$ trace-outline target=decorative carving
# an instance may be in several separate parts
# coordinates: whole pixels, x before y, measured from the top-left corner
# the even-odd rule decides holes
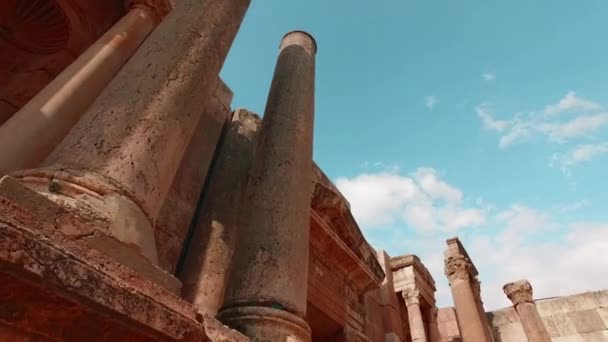
[[[445,261],[445,275],[449,278],[450,282],[456,279],[464,280],[469,281],[471,273],[470,271],[472,266],[470,262],[467,257],[461,256],[449,256]]]
[[[405,300],[406,306],[410,306],[413,305],[420,304],[420,294],[419,290],[415,289],[406,289],[402,291],[402,296]]]
[[[516,306],[522,303],[534,303],[533,298],[533,290],[531,284],[526,280],[520,280],[515,282],[509,283],[503,286],[503,291],[512,302],[514,306]]]
[[[64,13],[60,6],[53,0],[0,0],[0,38],[3,38],[19,48],[35,54],[46,55],[52,54],[60,50],[66,46],[69,39],[69,31],[68,22]]]
[[[158,21],[162,20],[174,7],[174,1],[170,0],[125,0],[125,7],[127,11],[136,8],[144,9],[152,14],[156,17]]]

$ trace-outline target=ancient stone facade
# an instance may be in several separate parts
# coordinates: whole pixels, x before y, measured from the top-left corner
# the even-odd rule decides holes
[[[604,336],[605,297],[598,295],[592,311],[571,313],[550,309],[549,301],[533,301],[530,283],[507,284],[505,291],[514,302],[508,325],[500,320],[502,314],[484,314],[477,270],[458,239],[447,240],[446,269],[456,308],[436,308],[434,279],[418,257],[408,254],[391,258],[385,251],[376,251],[367,243],[346,199],[312,159],[317,44],[310,33],[291,31],[282,38],[263,120],[248,109],[232,109],[232,91],[218,75],[251,1],[247,0],[94,0],[85,2],[73,0],[4,0],[0,2],[0,266],[0,341],[419,341],[515,341],[523,335],[532,342],[567,336],[560,315],[583,315],[587,320],[572,319],[576,332]]]

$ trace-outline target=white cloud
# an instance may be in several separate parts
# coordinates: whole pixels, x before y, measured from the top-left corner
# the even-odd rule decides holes
[[[608,142],[601,142],[603,143],[591,144],[587,144],[579,145],[564,154],[553,154],[551,165],[559,167],[565,172],[569,172],[571,167],[586,162],[590,161],[596,157],[608,153]]]
[[[576,96],[575,92],[568,92],[559,102],[546,106],[542,111],[533,111],[526,113],[518,113],[509,119],[496,119],[483,103],[474,109],[485,129],[499,133],[499,147],[505,149],[516,143],[525,141],[528,137],[537,136],[545,137],[551,143],[564,143],[576,140],[594,138],[604,127],[608,126],[608,112],[596,112],[603,107],[596,103]],[[558,115],[568,113],[567,117]]]
[[[494,74],[490,73],[485,73],[481,75],[484,81],[492,81],[496,79],[494,78],[496,78]]]
[[[437,171],[431,168],[419,168],[413,174],[406,176],[395,172],[365,173],[352,178],[340,178],[335,181],[336,185],[349,200],[354,215],[363,229],[370,229],[398,223],[404,223],[415,230],[423,232],[454,232],[469,227],[477,227],[485,222],[486,213],[484,209],[476,207],[468,207],[464,205],[462,192],[457,188],[441,179]]]
[[[492,113],[488,109],[485,105],[480,105],[476,107],[476,112],[478,116],[482,121],[484,128],[494,131],[501,132],[505,130],[511,123],[508,121],[495,119]]]
[[[543,112],[547,115],[551,116],[560,114],[565,112],[578,111],[591,111],[596,110],[602,107],[598,104],[589,100],[576,96],[575,92],[570,91],[557,103],[546,106]]]
[[[608,123],[608,113],[600,113],[602,114],[588,115],[581,115],[569,121],[561,123],[543,123],[539,124],[538,129],[549,137],[552,141],[559,142],[565,142],[575,138],[589,135],[596,132]]]
[[[437,97],[433,96],[427,96],[425,99],[425,106],[429,108],[429,109],[433,109],[439,102],[439,100]]]

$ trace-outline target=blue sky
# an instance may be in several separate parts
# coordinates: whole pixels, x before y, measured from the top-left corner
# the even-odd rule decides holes
[[[352,209],[370,243],[394,255],[417,253],[428,266],[437,282],[439,306],[452,305],[441,261],[445,237],[460,236],[481,272],[482,289],[487,309],[509,305],[501,289],[504,283],[524,277],[530,279],[538,298],[608,287],[608,186],[605,179],[608,169],[608,45],[605,38],[608,31],[608,2],[604,1],[402,1],[372,2],[355,0],[320,1],[254,0],[221,75],[235,92],[233,105],[263,112],[281,37],[288,31],[301,28],[313,34],[318,42],[314,155],[317,162],[350,200]]]

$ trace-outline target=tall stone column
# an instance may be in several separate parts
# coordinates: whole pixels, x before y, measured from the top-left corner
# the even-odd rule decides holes
[[[426,310],[426,320],[428,328],[429,342],[440,342],[441,340],[437,319],[438,311],[437,307],[433,307]]]
[[[251,0],[179,0],[176,6],[150,35],[70,132],[39,169],[21,171],[14,174],[24,184],[46,195],[89,222],[99,230],[136,249],[152,263],[158,263],[153,228],[162,204],[168,192],[185,150],[201,115],[215,88],[218,75]]]
[[[145,39],[171,8],[169,0],[127,0],[126,5],[128,13],[120,20],[22,108],[0,127],[0,145],[4,151],[0,154],[0,176],[14,171],[38,166],[61,141]]]
[[[410,334],[413,342],[427,342],[427,339],[425,330],[425,326],[420,305],[420,295],[418,290],[407,290],[402,292],[403,297],[406,305],[410,330]]]
[[[529,342],[551,342],[551,339],[534,303],[533,296],[533,290],[531,284],[526,280],[521,280],[504,285],[503,290],[507,296],[512,302],[517,312]]]
[[[313,38],[305,32],[295,31],[287,34],[282,40],[278,59],[255,152],[255,156],[245,194],[240,225],[239,241],[234,259],[234,268],[225,304],[218,316],[220,320],[255,340],[266,341],[311,341],[310,329],[305,319],[307,298],[311,191],[315,64],[316,44]]]
[[[457,318],[461,333],[464,342],[490,342],[487,338],[482,317],[480,315],[478,305],[470,279],[471,275],[469,270],[471,266],[468,260],[463,257],[455,257],[449,256],[445,262],[445,273],[449,280],[454,302]]]

